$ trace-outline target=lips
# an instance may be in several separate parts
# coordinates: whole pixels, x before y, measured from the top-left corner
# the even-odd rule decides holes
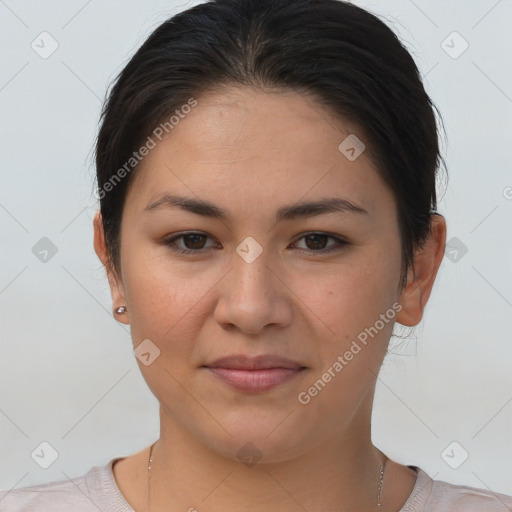
[[[211,374],[222,381],[222,382],[239,391],[252,392],[260,392],[267,391],[277,386],[285,383],[301,373],[306,367],[292,360],[278,356],[272,355],[265,355],[251,358],[243,355],[235,355],[216,360],[214,362],[204,366]]]
[[[289,359],[275,355],[263,355],[255,357],[250,357],[242,355],[234,355],[219,359],[210,364],[204,365],[210,368],[221,368],[243,370],[257,370],[277,368],[283,368],[297,370],[304,367],[303,365]]]

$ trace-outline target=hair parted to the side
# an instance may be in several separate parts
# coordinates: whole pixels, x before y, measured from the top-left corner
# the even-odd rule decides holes
[[[418,69],[412,57],[392,30],[376,16],[348,2],[336,0],[211,0],[174,15],[154,30],[117,77],[103,107],[95,151],[98,190],[103,191],[100,197],[100,206],[109,259],[109,270],[120,270],[120,225],[126,194],[137,167],[106,193],[104,187],[160,123],[193,98],[200,103],[201,94],[208,91],[222,91],[224,86],[254,87],[266,90],[296,91],[315,101],[343,123],[345,119],[359,128],[368,152],[381,177],[393,192],[397,206],[402,247],[402,273],[399,287],[405,287],[408,269],[413,267],[414,248],[422,246],[430,233],[431,215],[437,213],[436,180],[441,163],[446,170],[438,145],[437,109],[424,89]]]

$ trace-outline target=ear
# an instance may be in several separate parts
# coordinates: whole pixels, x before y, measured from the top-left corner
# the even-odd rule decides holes
[[[104,266],[106,271],[112,298],[114,315],[117,320],[122,323],[129,324],[128,312],[124,314],[119,314],[115,311],[121,306],[126,306],[126,302],[124,289],[121,278],[114,269],[111,269],[108,263],[108,253],[104,233],[102,219],[100,211],[98,211],[95,216],[93,221],[94,231],[94,248],[98,257]]]
[[[407,279],[407,283],[400,296],[399,301],[402,306],[396,317],[396,321],[405,326],[415,326],[421,321],[424,308],[429,298],[436,276],[444,255],[446,240],[446,223],[444,217],[439,214],[433,214],[431,221],[431,233],[421,249],[415,250],[414,263],[414,270],[409,268]]]

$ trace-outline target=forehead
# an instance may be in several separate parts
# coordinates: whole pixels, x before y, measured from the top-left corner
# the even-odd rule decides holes
[[[350,128],[347,123],[342,124],[334,119],[326,109],[305,95],[292,91],[266,91],[250,88],[226,88],[219,91],[207,93],[198,99],[198,105],[180,123],[179,130],[173,130],[177,146],[179,141],[181,151],[185,152],[192,148],[197,151],[195,158],[199,160],[217,153],[219,157],[238,154],[246,158],[268,159],[277,155],[292,160],[308,154],[308,160],[323,155],[319,155],[332,141],[336,141],[350,133]],[[293,149],[293,153],[285,153]]]
[[[138,192],[134,198],[145,206],[165,191],[180,192],[217,202],[245,205],[252,202],[262,207],[281,199],[287,203],[338,192],[371,211],[378,197],[389,202],[390,193],[366,152],[351,162],[340,150],[339,145],[354,132],[364,141],[364,135],[354,126],[336,119],[311,98],[293,91],[269,92],[247,88],[226,88],[220,91],[205,94],[197,98],[197,105],[190,110],[142,161],[136,171],[135,186]]]

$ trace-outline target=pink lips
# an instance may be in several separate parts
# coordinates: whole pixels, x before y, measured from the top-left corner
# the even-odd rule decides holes
[[[256,392],[265,391],[270,389],[289,380],[306,368],[291,360],[277,356],[269,355],[265,355],[252,358],[240,355],[236,355],[217,360],[205,366],[212,374],[226,383],[239,390]]]

